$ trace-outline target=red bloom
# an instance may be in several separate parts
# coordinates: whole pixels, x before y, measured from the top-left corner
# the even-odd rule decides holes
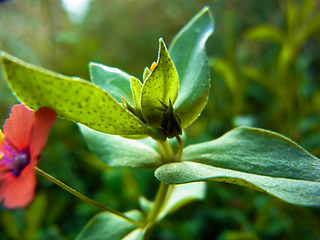
[[[35,169],[38,157],[45,144],[47,137],[52,125],[56,118],[56,115],[54,111],[48,108],[41,108],[35,113],[22,104],[12,106],[9,119],[7,119],[3,127],[4,135],[0,129],[0,202],[4,199],[4,204],[8,209],[23,207],[27,206],[34,198],[36,184]]]

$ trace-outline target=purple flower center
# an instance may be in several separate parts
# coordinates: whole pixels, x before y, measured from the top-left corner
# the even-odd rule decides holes
[[[20,151],[8,145],[4,142],[4,154],[3,158],[1,162],[5,164],[11,171],[12,173],[15,177],[19,177],[24,168],[30,163],[30,156],[29,151],[28,149],[20,150]]]
[[[13,167],[12,172],[13,175],[17,177],[20,176],[21,173],[24,168],[29,164],[30,160],[30,156],[28,152],[29,151],[24,150],[23,151],[19,151],[14,157]]]

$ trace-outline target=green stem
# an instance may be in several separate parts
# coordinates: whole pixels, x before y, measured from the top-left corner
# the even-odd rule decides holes
[[[59,186],[75,196],[81,199],[89,204],[108,212],[118,216],[130,222],[135,225],[142,225],[125,216],[123,213],[111,208],[105,206],[91,199],[72,188],[44,171],[37,167],[36,168],[37,173],[43,177]]]
[[[163,182],[160,182],[160,186],[157,193],[154,204],[148,216],[148,223],[151,223],[156,222],[157,219],[161,211],[164,206],[164,204],[168,189],[169,189],[169,185]]]
[[[183,151],[183,143],[179,135],[178,136],[177,134],[176,139],[179,145],[178,154],[177,153],[176,161],[180,161],[182,157]]]
[[[160,185],[157,193],[155,199],[154,203],[147,217],[146,225],[145,226],[146,232],[145,239],[149,239],[151,232],[152,232],[155,225],[158,220],[161,213],[167,204],[169,200],[174,187],[174,186],[169,185],[164,182],[160,182]],[[172,162],[176,161],[176,157],[168,141],[157,141],[159,152],[163,159],[164,163]],[[182,154],[182,150],[183,148],[181,140],[179,136],[178,135],[177,140],[179,142],[179,146],[178,159],[180,159]]]
[[[174,158],[174,154],[172,149],[171,146],[168,141],[157,141],[157,145],[160,153],[162,156],[164,161],[167,162],[173,162]]]

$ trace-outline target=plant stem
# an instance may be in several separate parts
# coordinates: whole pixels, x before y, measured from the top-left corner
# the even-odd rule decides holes
[[[161,211],[164,206],[164,204],[167,193],[169,186],[169,185],[163,182],[160,182],[160,184],[155,200],[154,204],[148,216],[148,222],[156,222],[157,219]]]
[[[147,217],[146,225],[145,226],[146,232],[145,239],[149,239],[151,233],[162,212],[166,206],[174,189],[174,186],[166,184],[165,182],[160,182],[160,185],[156,195],[154,203]],[[183,149],[183,145],[181,140],[179,136],[176,136],[179,146],[179,150],[177,155],[175,157],[175,155],[168,141],[162,142],[164,141],[157,141],[159,152],[163,159],[165,163],[175,162],[176,160],[180,161],[182,155]]]
[[[176,139],[179,145],[178,153],[176,159],[178,161],[180,161],[183,153],[183,143],[179,135],[178,136],[177,134]]]
[[[155,225],[161,215],[167,204],[174,190],[174,185],[169,185],[164,182],[160,182],[160,186],[156,195],[154,203],[147,217],[145,226],[146,232],[144,239],[149,239]],[[159,150],[159,152],[162,157],[164,163],[176,162],[181,160],[183,152],[183,143],[179,135],[175,136],[179,146],[178,151],[176,154],[173,151],[171,146],[168,141],[157,141],[157,145]]]
[[[127,217],[121,212],[111,208],[105,206],[93,200],[82,194],[76,190],[67,185],[44,171],[37,167],[36,168],[37,173],[43,177],[59,186],[75,196],[81,199],[89,204],[101,209],[110,213],[118,216],[130,222],[135,225],[142,225]]]
[[[172,150],[171,146],[168,141],[157,141],[157,145],[159,149],[160,154],[162,155],[164,161],[167,162],[173,162],[174,160],[174,154]]]

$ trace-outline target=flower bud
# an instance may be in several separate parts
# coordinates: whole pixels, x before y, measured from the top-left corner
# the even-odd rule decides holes
[[[164,131],[168,138],[172,138],[178,135],[180,135],[182,134],[181,123],[180,118],[174,112],[174,110],[170,98],[169,100],[169,106],[167,106],[163,103],[161,102],[165,109],[161,123],[161,127],[163,131]]]

